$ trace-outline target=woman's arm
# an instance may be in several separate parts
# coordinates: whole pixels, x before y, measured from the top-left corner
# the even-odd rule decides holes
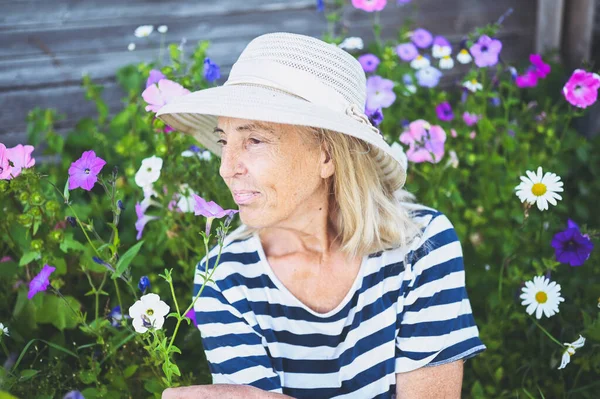
[[[255,387],[245,385],[225,384],[214,384],[212,385],[205,385],[176,388],[170,388],[162,392],[162,399],[211,399],[216,398],[239,399],[294,399],[290,396],[277,393],[267,392]]]
[[[396,395],[397,399],[420,399],[437,398],[460,399],[463,377],[463,359],[437,366],[423,367],[410,372],[396,374]]]

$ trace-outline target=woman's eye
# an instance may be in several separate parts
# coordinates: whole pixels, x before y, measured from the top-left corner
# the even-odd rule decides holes
[[[250,138],[249,141],[253,144],[260,144],[261,142],[261,141],[255,138]]]
[[[217,144],[219,144],[223,146],[226,145],[227,142],[225,140],[221,139],[217,141]]]

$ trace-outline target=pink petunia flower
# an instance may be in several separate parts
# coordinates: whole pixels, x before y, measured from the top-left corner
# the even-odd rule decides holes
[[[409,145],[409,149],[406,154],[409,161],[417,163],[425,162],[438,163],[442,158],[444,154],[444,144],[446,140],[446,133],[440,126],[434,125],[430,125],[427,121],[419,119],[410,123],[408,130],[401,134],[399,139],[402,144]]]
[[[495,66],[498,62],[498,57],[502,48],[502,44],[499,40],[493,39],[486,35],[482,35],[474,45],[470,47],[470,53],[473,55],[475,64],[479,67]]]
[[[352,0],[352,4],[355,8],[363,10],[368,12],[379,11],[383,10],[387,4],[387,0]]]
[[[55,271],[55,267],[50,266],[46,264],[42,269],[31,281],[29,285],[28,299],[32,299],[38,292],[46,291],[49,284],[49,278],[51,274]]]
[[[11,179],[12,168],[9,163],[8,155],[6,147],[4,144],[0,143],[0,179],[3,180],[7,180]]]
[[[10,148],[6,149],[6,153],[9,160],[13,163],[12,172],[11,171],[12,177],[17,177],[21,172],[22,168],[29,168],[35,165],[35,159],[31,157],[34,147],[30,145],[26,145],[18,144],[17,146]]]
[[[166,79],[166,76],[159,70],[154,69],[149,72],[149,76],[146,83],[146,88],[147,88],[151,85],[158,83],[161,79]]]
[[[465,111],[463,114],[463,119],[466,125],[468,126],[472,126],[478,122],[481,116],[476,114],[467,112]]]
[[[550,65],[545,63],[542,58],[540,54],[531,54],[529,58],[531,62],[535,68],[534,68],[533,72],[538,78],[543,79],[552,71]]]
[[[147,112],[151,111],[156,112],[165,105],[172,101],[174,99],[190,93],[190,91],[178,83],[172,81],[167,79],[160,79],[157,84],[153,84],[146,88],[142,94],[143,99],[149,104],[144,108]]]
[[[476,135],[476,132],[475,131],[471,131],[469,135],[469,137],[471,140],[475,139]]]
[[[581,108],[586,108],[596,102],[600,85],[600,78],[597,74],[591,73],[581,69],[576,69],[568,81],[563,88],[563,93],[567,101],[574,106]]]
[[[527,88],[536,87],[537,85],[539,76],[532,70],[528,71],[523,75],[520,75],[516,77],[515,82],[518,88]]]
[[[71,164],[68,171],[69,175],[69,191],[80,187],[89,192],[97,181],[97,176],[98,174],[106,163],[102,158],[97,157],[93,150],[89,150],[84,152],[80,158]]]

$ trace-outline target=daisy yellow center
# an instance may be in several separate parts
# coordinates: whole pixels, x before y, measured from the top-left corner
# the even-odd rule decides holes
[[[474,79],[470,82],[474,85],[476,85],[478,83],[476,79]]]
[[[467,53],[466,49],[463,49],[459,52],[462,54],[467,54]]]
[[[537,293],[536,293],[535,297],[537,302],[541,304],[543,304],[547,302],[548,298],[547,294],[545,292],[541,291]]]
[[[541,183],[535,183],[531,189],[533,194],[537,196],[541,196],[545,194],[547,190],[547,186]]]
[[[154,312],[153,309],[148,309],[146,313],[150,316],[152,316]]]

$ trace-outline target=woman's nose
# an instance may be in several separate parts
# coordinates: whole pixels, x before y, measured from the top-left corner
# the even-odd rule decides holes
[[[225,179],[233,177],[236,175],[244,173],[245,169],[243,166],[242,161],[241,154],[237,151],[230,147],[226,147],[228,148],[223,148],[221,159],[221,163],[219,171],[222,178]]]

